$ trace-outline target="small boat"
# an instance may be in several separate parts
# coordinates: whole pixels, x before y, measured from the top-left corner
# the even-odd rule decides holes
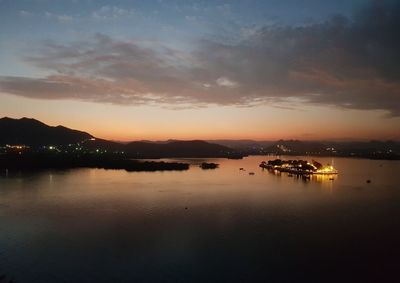
[[[255,173],[253,172],[249,172],[249,175],[255,175]]]
[[[240,171],[244,171],[244,168],[239,168]]]

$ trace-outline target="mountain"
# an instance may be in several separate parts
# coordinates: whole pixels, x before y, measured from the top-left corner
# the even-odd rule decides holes
[[[212,140],[212,142],[229,147],[245,155],[254,155],[277,154],[277,155],[284,154],[318,154],[325,151],[327,147],[324,143],[320,142],[312,141],[286,140],[272,141],[265,141],[243,140]]]
[[[61,126],[51,127],[37,120],[28,118],[14,119],[6,117],[0,119],[0,144],[23,144],[31,146],[52,145],[63,145],[80,142],[94,137],[88,133],[71,129]]]
[[[138,141],[127,143],[122,143],[95,138],[90,134],[85,132],[74,130],[61,126],[52,127],[34,119],[25,118],[19,119],[13,119],[6,117],[0,119],[0,146],[8,144],[14,145],[21,144],[27,145],[32,147],[32,149],[47,145],[57,146],[68,152],[75,153],[106,152],[110,153],[117,152],[124,152],[125,157],[140,158],[186,157],[238,157],[237,153],[228,147],[199,140],[185,141],[171,140],[160,142]],[[74,146],[67,146],[72,143]]]
[[[326,151],[327,146],[320,142],[310,141],[288,140],[279,140],[274,144],[265,149],[268,150],[266,151],[280,155],[281,154],[319,154]]]
[[[265,148],[274,144],[276,142],[274,141],[259,141],[243,139],[241,140],[233,140],[222,139],[218,140],[208,140],[208,142],[222,145],[230,148],[243,150],[244,149],[248,149],[248,150],[256,148]]]
[[[212,140],[211,142],[226,146],[245,156],[248,155],[265,155],[269,154],[280,155],[304,155],[327,156],[340,156],[357,157],[377,159],[400,159],[400,141],[344,141],[334,140],[336,141],[309,141],[291,140],[265,141],[243,140]]]
[[[49,126],[37,120],[28,118],[14,119],[6,117],[0,119],[0,153],[6,151],[3,146],[7,144],[15,145],[22,144],[30,146],[32,151],[38,150],[45,145],[57,146],[61,150],[67,153],[117,153],[129,158],[140,158],[197,157],[201,158],[212,157],[219,157],[238,158],[248,155],[263,155],[267,154],[288,155],[308,155],[361,157],[379,159],[400,159],[400,141],[361,141],[355,142],[319,141],[280,140],[275,142],[267,141],[239,140],[222,140],[204,141],[200,140],[182,141],[177,140],[157,141],[139,141],[124,143],[95,138],[89,133],[71,129],[61,126]]]
[[[246,156],[249,155],[260,155],[267,154],[266,148],[268,148],[276,142],[274,141],[259,141],[242,139],[240,140],[229,140],[223,139],[225,140],[219,139],[221,140],[208,140],[208,142],[214,143],[228,147],[233,149],[242,155]]]
[[[178,141],[168,141],[164,143],[135,142],[132,142],[126,145],[125,149],[127,153],[129,153],[137,157],[141,157],[145,156],[150,157],[227,157],[235,154],[235,151],[230,148],[221,145],[210,143],[203,141],[199,140],[185,141]]]

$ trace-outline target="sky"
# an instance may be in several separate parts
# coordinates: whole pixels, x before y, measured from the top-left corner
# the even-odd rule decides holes
[[[400,140],[400,36],[400,1],[372,0],[312,0],[172,1],[39,0],[0,0],[0,115],[16,118],[31,117],[52,125],[61,125],[89,132],[95,136],[112,140],[219,139],[248,139],[263,140],[286,139],[316,140],[323,139],[391,139]]]

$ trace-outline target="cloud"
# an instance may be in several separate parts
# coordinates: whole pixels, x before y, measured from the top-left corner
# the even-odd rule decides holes
[[[21,17],[25,17],[25,18],[34,16],[39,17],[44,17],[50,20],[54,20],[63,23],[69,23],[82,24],[90,22],[103,21],[118,20],[123,19],[130,18],[135,14],[135,10],[131,9],[126,9],[116,6],[105,5],[93,11],[90,11],[86,13],[70,15],[66,14],[60,14],[52,12],[46,11],[42,13],[36,13],[24,10],[20,10],[17,14]]]
[[[33,15],[33,14],[34,13],[23,10],[21,10],[17,13],[22,17],[29,17]]]
[[[229,79],[230,78],[225,77],[221,77],[216,80],[217,85],[223,87],[234,88],[238,87],[238,83]]]
[[[29,63],[48,72],[48,77],[39,79],[17,78],[1,78],[0,90],[13,94],[32,97],[52,99],[67,98],[121,104],[178,104],[195,107],[210,104],[248,106],[271,103],[284,107],[286,102],[292,108],[293,102],[334,106],[343,108],[372,110],[381,109],[393,116],[400,116],[400,52],[400,38],[395,36],[400,28],[400,3],[395,1],[373,1],[351,19],[336,15],[325,22],[300,26],[266,26],[253,31],[235,43],[203,39],[196,43],[196,47],[190,51],[175,50],[161,45],[146,46],[134,41],[125,41],[99,34],[85,41],[63,44],[48,42],[43,45],[41,51],[26,58]],[[106,17],[111,18],[125,12],[106,6],[98,11]]]
[[[63,14],[56,14],[49,12],[45,12],[45,15],[47,18],[56,20],[60,22],[66,23],[67,22],[72,22],[74,19],[75,18],[69,15]]]
[[[108,20],[119,19],[125,17],[130,17],[134,15],[134,10],[132,9],[124,9],[116,6],[112,6],[106,5],[99,8],[99,9],[92,12],[92,16],[94,19],[101,20]]]
[[[247,100],[271,98],[284,100],[296,98],[304,102],[336,106],[353,109],[383,109],[396,116],[400,115],[400,52],[400,39],[394,35],[400,26],[398,14],[400,10],[400,3],[393,1],[373,1],[352,19],[339,16],[334,16],[326,22],[298,27],[284,26],[269,26],[261,28],[239,44],[228,44],[216,41],[203,41],[196,55],[203,68],[215,75],[222,74],[240,85],[238,89],[242,96],[246,95]]]

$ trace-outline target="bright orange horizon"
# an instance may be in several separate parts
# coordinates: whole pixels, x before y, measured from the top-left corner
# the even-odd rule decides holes
[[[118,141],[151,140],[163,140],[174,139],[187,140],[200,139],[204,140],[225,139],[277,140],[282,139],[317,140],[347,139],[356,140],[400,140],[400,134],[398,130],[399,118],[386,118],[383,111],[365,111],[316,106],[311,107],[299,105],[297,109],[283,109],[268,105],[257,106],[247,108],[210,106],[205,108],[176,110],[150,106],[133,107],[84,102],[66,101],[37,100],[17,97],[9,95],[4,95],[0,107],[1,116],[7,116],[13,118],[27,117],[36,119],[52,126],[62,125],[74,129],[85,131],[99,138]]]

